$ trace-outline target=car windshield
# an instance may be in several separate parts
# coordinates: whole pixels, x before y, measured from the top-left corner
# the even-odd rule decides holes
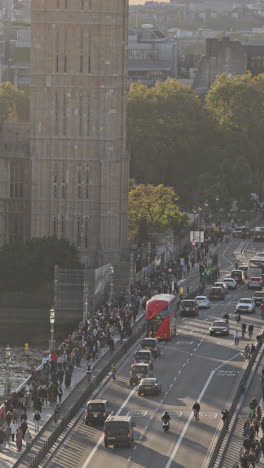
[[[251,281],[260,281],[260,278],[258,277],[253,277],[252,276]]]
[[[242,299],[238,302],[241,303],[250,303],[253,301],[250,299]]]
[[[206,300],[206,297],[204,296],[200,296],[196,297],[197,302],[198,301],[202,301]]]
[[[87,410],[92,411],[101,411],[105,409],[104,404],[100,403],[90,403],[89,405],[88,403]]]
[[[154,385],[156,383],[156,379],[152,378],[150,379],[142,379],[141,382],[142,384],[147,385]]]
[[[150,355],[149,352],[139,352],[135,354],[135,359],[150,359]]]
[[[143,347],[155,348],[156,346],[156,341],[154,340],[142,340],[141,345]]]
[[[226,327],[227,326],[226,322],[220,321],[218,322],[213,322],[212,326]]]
[[[232,278],[226,278],[225,277],[224,282],[234,282],[234,279]]]
[[[190,301],[184,300],[181,305],[183,306],[181,307],[194,307],[194,301]]]
[[[144,366],[136,365],[138,366],[133,366],[132,371],[132,373],[138,373],[147,374],[148,370],[149,369],[145,366]]]

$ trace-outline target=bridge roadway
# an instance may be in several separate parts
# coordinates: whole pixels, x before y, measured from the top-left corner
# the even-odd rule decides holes
[[[241,359],[240,353],[249,339],[241,340],[239,346],[235,349],[233,335],[237,325],[234,319],[235,304],[240,297],[251,296],[245,285],[234,291],[230,291],[223,302],[214,302],[208,311],[200,311],[199,317],[179,319],[178,334],[171,342],[161,344],[161,357],[154,362],[154,375],[162,382],[162,392],[160,396],[146,397],[138,397],[136,389],[132,389],[128,384],[131,356],[125,360],[118,372],[117,382],[110,382],[97,396],[109,400],[114,412],[123,415],[132,414],[136,423],[135,432],[135,445],[131,448],[104,448],[102,427],[85,426],[82,418],[72,429],[60,448],[45,466],[51,468],[81,468],[96,467],[119,468],[123,467],[192,468],[205,468],[209,449],[217,430],[222,424],[220,412],[230,401],[244,363]],[[230,324],[231,332],[229,337],[209,337],[208,330],[210,322],[222,316],[226,311],[233,315]],[[232,253],[233,241],[224,254],[222,278],[232,267]],[[161,415],[164,410],[170,411],[172,415],[170,433],[164,433],[161,428]],[[197,399],[201,400],[201,419],[197,424],[193,419],[191,409],[193,404]],[[244,317],[247,323],[253,322],[256,330],[261,326],[260,314],[258,310],[255,314]]]

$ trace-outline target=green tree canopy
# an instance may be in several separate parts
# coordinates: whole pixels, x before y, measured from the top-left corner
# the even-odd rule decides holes
[[[197,185],[198,175],[202,174],[210,161],[211,147],[214,129],[200,100],[195,96],[190,88],[172,78],[163,83],[156,83],[155,88],[148,88],[140,83],[132,84],[128,98],[128,135],[131,152],[131,176],[135,178],[138,183],[162,184],[176,188],[181,197],[187,198]]]
[[[131,235],[135,235],[138,231],[143,219],[146,224],[149,232],[163,232],[169,230],[177,230],[187,226],[188,224],[188,216],[180,210],[177,204],[178,198],[173,188],[162,185],[154,186],[149,184],[145,185],[141,184],[133,187],[129,193],[129,230]]]
[[[9,82],[2,82],[0,85],[0,115],[2,119],[7,120],[29,120],[29,97],[25,91],[17,88]]]
[[[39,288],[42,284],[53,280],[54,266],[57,265],[64,268],[81,268],[76,248],[66,240],[62,239],[48,238],[34,238],[25,243],[21,242],[10,243],[3,246],[0,251],[0,290],[9,291],[14,291],[33,292]]]
[[[212,116],[218,124],[223,136],[222,142],[225,146],[226,156],[229,157],[230,165],[229,170],[225,173],[234,176],[235,194],[238,196],[237,190],[239,182],[242,190],[252,190],[254,186],[262,199],[263,197],[264,169],[264,158],[263,158],[264,146],[264,74],[254,77],[249,73],[238,76],[220,75],[210,89],[207,98],[207,108]],[[242,187],[245,181],[247,186]]]

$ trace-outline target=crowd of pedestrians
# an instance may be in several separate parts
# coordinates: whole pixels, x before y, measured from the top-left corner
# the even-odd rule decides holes
[[[28,428],[29,408],[34,411],[30,413],[35,433],[39,431],[41,420],[42,407],[54,407],[54,414],[58,415],[64,389],[70,387],[74,367],[80,367],[81,361],[85,360],[87,367],[91,368],[91,363],[100,357],[101,349],[107,347],[111,353],[114,352],[116,335],[122,341],[131,335],[133,323],[136,322],[138,311],[144,309],[146,301],[154,294],[165,293],[171,293],[177,295],[179,292],[178,281],[182,276],[184,262],[186,269],[193,268],[196,261],[204,260],[209,252],[209,247],[202,245],[196,249],[195,255],[190,246],[185,246],[179,256],[166,267],[157,266],[153,272],[147,274],[141,281],[135,282],[125,294],[115,299],[112,303],[106,302],[94,313],[92,317],[80,323],[78,329],[71,334],[51,353],[46,353],[43,358],[41,368],[33,372],[25,387],[21,391],[12,393],[5,401],[5,422],[0,429],[0,451],[7,447],[12,448],[14,442],[18,452],[21,451],[23,443],[28,447],[33,437]]]
[[[243,430],[243,444],[240,449],[239,454],[239,462],[234,465],[234,468],[257,468],[260,461],[262,454],[264,457],[264,419],[260,406],[258,406],[257,398],[252,398],[249,405],[249,413],[247,418],[244,423]]]

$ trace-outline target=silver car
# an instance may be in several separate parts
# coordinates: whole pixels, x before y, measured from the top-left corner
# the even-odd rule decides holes
[[[234,278],[230,277],[226,277],[228,278],[224,278],[223,282],[227,285],[228,289],[236,289],[237,287],[237,283]]]
[[[206,296],[196,296],[195,299],[196,300],[198,304],[198,308],[200,309],[201,308],[206,308],[206,309],[210,308],[210,302],[207,298]]]

